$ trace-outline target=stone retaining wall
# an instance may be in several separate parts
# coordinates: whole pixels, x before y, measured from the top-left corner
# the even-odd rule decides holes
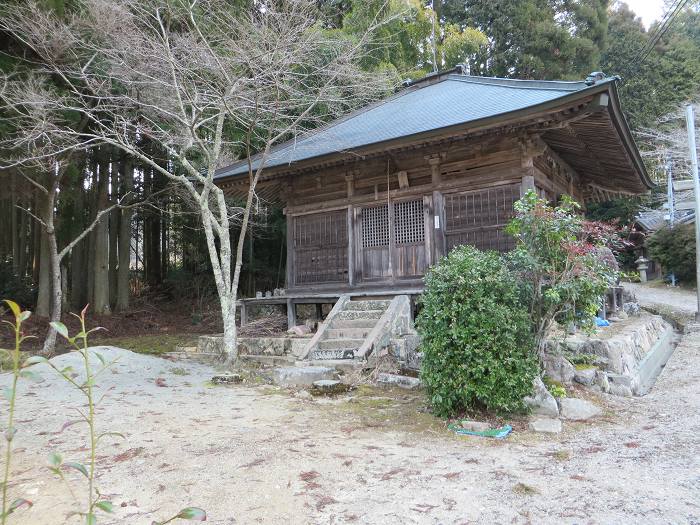
[[[672,327],[659,316],[641,312],[640,314],[599,329],[590,337],[583,334],[570,335],[563,341],[549,345],[557,349],[548,355],[545,369],[552,379],[566,383],[576,381],[585,384],[594,384],[603,391],[624,396],[644,394],[644,384],[648,382],[649,371],[645,369],[645,364],[655,360],[649,358],[652,352],[665,356],[671,343]],[[592,361],[589,367],[580,364],[576,368],[570,363],[587,360]]]
[[[239,355],[252,355],[275,356],[294,355],[303,350],[312,336],[293,336],[288,335],[277,337],[238,337]],[[204,335],[198,338],[198,352],[221,354],[224,352],[223,345],[223,335]]]

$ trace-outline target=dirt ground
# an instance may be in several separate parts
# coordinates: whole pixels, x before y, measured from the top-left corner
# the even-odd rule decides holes
[[[99,393],[106,395],[98,413],[99,430],[124,433],[125,440],[116,437],[104,439],[98,457],[98,489],[117,507],[114,515],[100,515],[98,524],[146,524],[174,515],[182,506],[202,506],[213,524],[338,524],[342,523],[403,524],[532,523],[573,524],[700,523],[700,334],[686,335],[651,393],[643,398],[597,397],[597,402],[606,408],[604,417],[590,423],[565,423],[563,433],[554,437],[527,432],[523,421],[515,421],[516,431],[503,441],[454,435],[425,411],[420,394],[362,388],[337,399],[303,399],[269,386],[213,386],[208,382],[214,370],[204,365],[171,361],[112,348],[101,350],[106,359],[119,358],[113,368],[98,378]],[[69,512],[80,508],[63,483],[46,470],[48,453],[59,450],[66,460],[86,461],[86,428],[71,424],[83,399],[46,369],[43,383],[21,383],[11,494],[30,498],[35,505],[12,516],[9,523],[49,525],[83,522]],[[83,502],[81,474],[66,474]],[[57,363],[74,363],[75,353],[56,357]],[[7,374],[0,376],[0,388],[9,382]]]

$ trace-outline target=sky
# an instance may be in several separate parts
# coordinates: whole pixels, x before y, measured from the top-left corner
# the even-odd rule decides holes
[[[665,11],[664,2],[663,0],[623,0],[636,14],[642,18],[645,27],[649,28],[650,24],[656,20],[662,19]]]

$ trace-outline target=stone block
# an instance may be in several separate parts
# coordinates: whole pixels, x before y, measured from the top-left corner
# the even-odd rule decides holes
[[[240,383],[244,380],[241,375],[237,373],[228,373],[224,374],[214,375],[211,380],[213,384],[236,384]]]
[[[634,302],[625,302],[623,305],[623,312],[624,312],[629,316],[636,316],[640,314],[641,309],[638,303]]]
[[[549,416],[559,416],[559,409],[556,400],[547,389],[540,377],[536,377],[533,381],[533,395],[525,397],[524,400],[525,404],[530,408],[532,413],[535,414]]]
[[[384,385],[402,387],[400,388],[413,389],[419,387],[421,384],[420,379],[412,377],[386,373],[380,373],[377,378],[377,382]]]
[[[547,354],[544,358],[544,362],[545,374],[552,380],[566,384],[569,384],[573,381],[575,373],[575,367],[566,359],[560,355],[555,355]]]
[[[306,325],[298,325],[291,327],[288,331],[288,333],[299,336],[302,336],[307,335],[311,333],[311,329]]]
[[[576,369],[574,377],[574,381],[583,385],[588,386],[592,385],[596,377],[596,368],[591,367],[589,368]]]
[[[283,367],[274,369],[272,374],[274,383],[281,386],[311,386],[316,381],[326,379],[334,380],[337,379],[337,373],[334,368],[315,366],[307,366],[303,367]]]
[[[602,414],[602,410],[595,405],[585,400],[576,398],[563,398],[559,400],[559,404],[561,416],[566,419],[579,421],[588,420]]]
[[[608,391],[609,394],[615,395],[623,397],[632,397],[633,393],[629,387],[623,385],[612,383],[614,384],[610,384]]]
[[[205,335],[199,336],[197,341],[198,353],[215,354],[223,355],[225,352],[223,341],[223,334],[219,334],[217,335]]]
[[[348,390],[348,385],[341,382],[337,380],[318,380],[313,383],[313,393],[317,394],[330,395],[342,393]]]
[[[530,431],[544,433],[560,433],[562,429],[562,424],[559,419],[547,418],[540,418],[530,421],[528,427]]]
[[[285,337],[241,337],[238,341],[239,355],[262,355],[281,356],[287,354],[288,343],[289,339]]]

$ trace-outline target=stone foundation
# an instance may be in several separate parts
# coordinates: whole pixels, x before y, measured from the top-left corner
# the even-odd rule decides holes
[[[239,355],[278,356],[294,355],[305,347],[312,336],[292,336],[288,335],[279,337],[238,337]],[[200,336],[198,339],[198,352],[205,353],[220,354],[224,354],[223,341],[223,334]]]
[[[665,362],[672,350],[672,327],[659,316],[643,313],[612,323],[611,326],[599,328],[592,336],[577,334],[567,336],[564,341],[554,342],[548,346],[553,349],[547,359],[551,366],[546,367],[551,378],[564,383],[575,381],[585,385],[591,385],[605,392],[623,396],[642,395],[646,392]]]

